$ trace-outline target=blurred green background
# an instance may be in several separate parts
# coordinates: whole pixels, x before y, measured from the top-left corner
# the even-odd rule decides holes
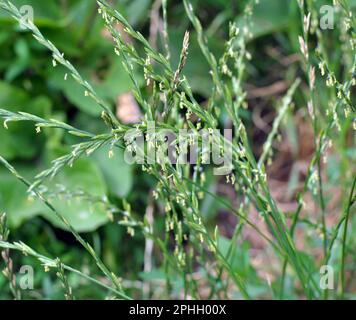
[[[109,198],[111,202],[121,207],[124,199],[130,203],[137,214],[143,217],[149,200],[148,193],[155,185],[153,178],[141,172],[140,168],[126,164],[118,150],[112,160],[107,157],[107,150],[100,150],[91,157],[84,157],[73,166],[62,171],[48,186],[54,193],[63,192],[62,198],[53,200],[54,204],[95,248],[112,270],[128,279],[164,279],[163,269],[155,269],[149,274],[142,273],[144,238],[139,234],[132,239],[126,230],[110,223],[105,207],[99,200]],[[0,108],[31,113],[47,118],[53,118],[65,121],[77,127],[96,133],[106,130],[100,117],[100,109],[91,99],[84,96],[82,90],[74,80],[63,81],[66,72],[61,66],[53,67],[50,53],[39,44],[28,32],[24,32],[5,12],[0,11]],[[16,6],[31,5],[34,9],[35,23],[47,38],[51,40],[92,84],[100,95],[116,110],[119,97],[130,91],[131,83],[121,64],[120,58],[115,55],[111,41],[104,29],[103,22],[94,0],[58,0],[54,1],[30,0],[12,0]],[[300,68],[293,58],[299,51],[300,17],[296,0],[261,0],[252,17],[254,25],[248,49],[254,58],[247,66],[246,79],[247,89],[267,86],[278,81],[292,82],[300,72]],[[0,167],[0,212],[7,212],[11,231],[11,239],[20,239],[45,255],[53,257],[60,256],[63,262],[95,274],[96,268],[81,248],[58,223],[43,205],[28,196],[26,189],[13,178],[4,168]],[[69,145],[78,141],[59,130],[46,130],[38,134],[31,123],[10,123],[8,131],[0,125],[0,155],[15,165],[24,176],[32,179],[36,173],[48,167],[51,160],[70,151]],[[222,53],[227,35],[229,21],[235,21],[241,26],[243,9],[247,1],[213,0],[192,0],[208,36],[210,48],[218,55]],[[184,71],[199,101],[204,102],[210,94],[212,82],[208,72],[209,68],[200,51],[193,31],[187,65]],[[119,0],[111,2],[128,20],[131,24],[148,38],[150,34],[150,16],[153,0]],[[191,28],[181,1],[168,1],[169,34],[173,65],[177,65],[184,31]],[[14,252],[12,256],[16,264],[27,264],[35,266],[35,290],[24,294],[29,298],[62,298],[60,285],[54,275],[47,273],[30,258],[20,259],[20,255]],[[84,285],[78,277],[70,275],[71,283],[79,298],[104,298],[106,293],[100,289]],[[208,196],[202,206],[203,213],[213,226],[221,216],[221,208]],[[250,248],[247,241],[236,264],[247,276],[253,278],[254,273],[244,252]],[[97,204],[81,199],[66,199],[64,185],[71,190],[80,190],[98,199]],[[273,110],[276,101],[284,92],[278,92],[264,98],[262,113]],[[296,128],[290,115],[288,134],[296,155],[299,145]],[[266,136],[261,130],[252,131],[250,138],[254,139],[257,155]],[[335,47],[331,61],[334,70],[341,70],[342,51]],[[5,278],[0,275],[0,299],[10,298]],[[254,128],[252,111],[248,108],[243,115],[248,127]],[[325,45],[331,50],[338,34],[330,34],[330,42]],[[218,180],[210,176],[211,190],[215,190]],[[320,102],[328,102],[328,95],[319,95]],[[303,105],[302,93],[298,93],[296,101]],[[251,106],[259,105],[259,99],[250,99]],[[256,296],[267,289],[256,286]],[[140,84],[144,86],[143,76],[137,71]],[[330,176],[335,178],[339,173],[331,169]],[[163,216],[161,220],[155,221],[164,228]],[[227,116],[223,114],[221,121],[225,123]],[[332,2],[318,0],[320,4]],[[355,7],[356,1],[349,1]],[[294,182],[287,180],[286,185]]]

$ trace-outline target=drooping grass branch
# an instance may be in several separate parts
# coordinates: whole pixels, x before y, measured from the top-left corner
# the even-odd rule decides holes
[[[20,251],[23,255],[27,255],[35,258],[45,267],[52,269],[56,269],[58,266],[58,259],[52,259],[41,254],[40,254],[26,244],[22,242],[16,242],[12,243],[5,241],[0,241],[0,247],[6,249]],[[62,263],[61,265],[63,269],[78,275],[83,278],[105,289],[118,296],[122,295],[121,291],[109,286],[82,272],[72,267]]]
[[[120,282],[118,278],[110,271],[107,268],[100,258],[99,258],[94,250],[89,243],[86,242],[73,227],[62,214],[60,214],[44,196],[38,191],[36,187],[32,187],[32,191],[59,219],[70,231],[76,239],[87,251],[92,257],[95,261],[100,270],[111,280],[113,284],[116,288],[119,293],[120,291],[119,297],[126,299],[130,298],[124,293]],[[5,159],[0,156],[0,162],[20,181],[28,187],[31,187],[32,185],[29,181],[19,174],[14,167],[9,164]]]
[[[68,70],[70,74],[85,90],[83,94],[90,97],[96,101],[99,106],[108,114],[111,120],[113,125],[118,126],[119,122],[111,110],[110,106],[107,105],[98,95],[90,83],[82,77],[75,67],[68,60],[64,58],[64,53],[61,53],[53,43],[44,37],[33,21],[29,19],[25,19],[17,8],[10,1],[6,0],[0,0],[0,7],[6,11],[24,28],[28,30],[32,33],[36,40],[44,46],[51,51],[53,59],[53,66],[55,67],[57,63],[61,64]]]

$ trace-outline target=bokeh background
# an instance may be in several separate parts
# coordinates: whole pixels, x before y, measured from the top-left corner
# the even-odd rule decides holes
[[[71,169],[67,168],[49,183],[49,189],[62,196],[52,198],[55,205],[95,248],[110,268],[128,280],[134,295],[142,280],[164,281],[164,271],[160,266],[160,252],[154,252],[155,262],[150,272],[143,272],[145,240],[139,233],[132,238],[125,228],[114,225],[100,201],[107,199],[122,206],[123,201],[128,201],[141,219],[152,202],[151,192],[155,186],[155,180],[141,171],[140,167],[126,164],[119,150],[111,160],[107,156],[108,150],[100,150],[91,157],[84,157]],[[31,113],[47,118],[54,118],[95,133],[106,131],[100,116],[101,109],[89,98],[85,97],[80,86],[70,79],[63,81],[66,71],[60,66],[53,67],[51,55],[29,33],[24,31],[4,12],[0,10],[0,108]],[[261,0],[253,15],[253,35],[247,46],[252,58],[247,64],[244,82],[249,107],[242,113],[256,157],[260,155],[275,116],[277,103],[298,76],[303,77],[298,37],[301,32],[301,19],[296,0]],[[113,49],[112,42],[93,0],[12,0],[16,6],[31,5],[34,9],[35,23],[47,38],[51,40],[92,84],[100,95],[108,102],[121,120],[128,123],[136,121],[141,112],[130,91],[132,85]],[[43,254],[53,257],[60,256],[64,263],[80,267],[84,272],[97,273],[96,268],[88,256],[74,239],[42,205],[26,193],[26,189],[0,166],[0,212],[7,212],[12,240],[22,240]],[[288,114],[283,124],[273,160],[268,170],[272,192],[280,208],[287,213],[296,210],[295,193],[302,183],[309,162],[314,151],[312,126],[307,118],[306,101],[303,94],[307,84],[303,81],[294,98],[294,110]],[[78,141],[59,130],[46,130],[38,134],[31,123],[10,123],[8,131],[0,125],[0,154],[14,165],[25,176],[32,179],[38,172],[48,167],[52,159],[70,151],[69,145]],[[246,1],[214,0],[192,0],[208,36],[210,48],[217,55],[222,54],[228,33],[228,21],[234,21],[243,28],[241,17]],[[340,215],[342,189],[339,183],[350,175],[340,163],[354,163],[356,155],[352,136],[347,138],[329,150],[328,162],[323,166],[328,213],[328,225],[332,226]],[[143,0],[112,0],[113,5],[158,49],[162,47],[161,35],[162,23],[159,1]],[[234,265],[247,278],[254,279],[256,272],[264,279],[275,279],[279,270],[256,234],[247,231]],[[212,83],[208,66],[198,47],[195,32],[191,30],[191,40],[188,60],[184,71],[199,102],[204,104],[211,92]],[[35,272],[35,290],[23,293],[26,298],[62,298],[60,283],[53,274],[48,273],[30,257],[22,257],[20,253],[12,252],[12,258],[17,269],[24,264],[33,265]],[[191,27],[181,1],[168,1],[169,34],[173,66],[178,63],[184,32]],[[226,239],[231,238],[237,218],[208,195],[200,207],[209,226],[217,225]],[[330,64],[341,77],[347,64],[339,38],[341,33],[337,29],[328,31],[325,46],[330,53]],[[234,205],[238,203],[232,187],[227,186],[224,179],[209,175],[209,189]],[[70,281],[79,298],[104,298],[106,293],[100,289],[86,285],[78,276],[70,275]],[[311,248],[310,252],[317,257],[321,250],[320,239],[315,233],[305,234],[302,226],[296,234],[298,246]],[[98,203],[81,199],[67,199],[64,185],[72,190],[81,190],[96,197]],[[323,80],[317,75],[318,102],[322,109],[329,104],[330,95],[318,85]],[[255,298],[270,297],[269,286],[257,282],[254,294]],[[11,298],[6,279],[0,274],[0,299]],[[313,214],[317,212],[310,193],[305,199],[309,219],[314,222]],[[164,210],[156,205],[155,223],[164,230]],[[178,276],[173,282],[176,297],[180,297],[181,280]],[[228,115],[223,113],[220,119],[222,126],[229,125]],[[297,298],[295,291],[288,287],[285,294],[290,298]],[[354,277],[350,275],[349,291],[355,292]],[[140,86],[145,87],[143,76],[138,69],[137,75]],[[251,209],[251,216],[257,224],[260,220],[259,215]],[[161,298],[166,295],[158,290],[149,296]],[[202,292],[212,284],[202,283]],[[356,1],[350,1],[351,6],[355,9]],[[355,268],[355,259],[348,261]],[[324,4],[329,1],[315,1]]]

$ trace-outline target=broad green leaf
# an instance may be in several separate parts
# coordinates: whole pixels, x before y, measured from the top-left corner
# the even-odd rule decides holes
[[[131,190],[133,179],[133,165],[127,164],[124,160],[124,155],[122,150],[117,148],[113,148],[114,156],[110,158],[108,155],[109,151],[109,147],[105,147],[96,151],[93,155],[95,161],[101,170],[103,174],[108,187],[110,192],[119,197],[126,197]]]
[[[0,146],[0,154],[4,157],[9,160],[16,158],[29,159],[36,155],[40,148],[44,139],[43,136],[36,134],[34,126],[32,123],[8,123],[8,129],[6,130],[2,124],[0,127],[0,135],[2,139]],[[48,115],[51,108],[51,102],[46,96],[39,96],[31,101],[29,95],[23,90],[0,81],[0,108],[12,111],[21,111],[31,113],[40,116]]]
[[[89,76],[92,74],[85,69],[80,68],[80,72],[84,78],[88,79],[100,97],[108,103],[114,104],[116,99],[119,94],[129,91],[132,86],[129,76],[125,72],[121,64],[120,60],[116,59],[117,61],[113,63],[106,73],[104,79],[100,80],[96,79],[95,81]],[[58,65],[52,72],[49,78],[49,85],[57,89],[61,90],[70,102],[81,110],[89,115],[95,116],[99,116],[102,111],[101,107],[90,97],[86,96],[83,88],[69,75],[67,76],[67,80],[63,80],[67,70]]]
[[[49,185],[50,189],[55,192],[63,186],[70,192],[74,193],[82,191],[85,197],[68,198],[59,196],[54,197],[51,201],[53,205],[67,220],[78,232],[90,232],[109,221],[109,217],[104,206],[99,200],[106,196],[106,188],[104,180],[100,171],[90,159],[78,159],[72,167],[65,167]],[[40,213],[56,226],[64,228],[64,226],[50,210],[46,209]],[[90,202],[87,198],[91,198]]]
[[[92,115],[98,116],[101,112],[100,106],[91,98],[85,95],[85,91],[69,74],[66,81],[64,78],[66,71],[63,67],[57,66],[49,77],[49,85],[53,87],[62,91],[69,101],[77,107],[82,111]],[[83,75],[86,73],[80,70],[81,74]]]
[[[130,90],[133,86],[130,78],[123,67],[120,58],[115,56],[111,66],[106,75],[104,80],[98,85],[98,91],[103,97],[108,99],[111,101],[115,102],[117,96]]]
[[[13,61],[8,67],[5,76],[5,80],[9,82],[13,81],[16,77],[20,74],[28,67],[30,60],[30,55],[28,45],[26,41],[22,38],[20,38],[16,41],[15,46],[15,51],[17,58],[13,60]]]
[[[126,13],[130,24],[135,26],[139,22],[143,23],[148,16],[148,12],[150,8],[151,0],[132,0],[134,1],[130,1],[130,5],[127,9],[127,13]]]
[[[26,186],[19,181],[8,171],[4,168],[0,166],[0,212],[6,212],[8,215],[9,223],[10,227],[17,228],[25,221],[37,215],[42,208],[42,205],[28,196]],[[34,168],[29,166],[25,167],[17,167],[17,170],[24,176],[28,178],[35,174]]]
[[[283,30],[286,27],[293,21],[294,15],[291,15],[290,10],[292,6],[290,2],[285,0],[260,0],[258,4],[254,8],[252,19],[252,26],[246,26],[245,20],[243,16],[238,17],[236,21],[239,28],[248,27],[248,31],[252,33],[253,38],[256,38],[274,32]],[[297,20],[299,17],[297,14],[296,16]],[[295,21],[298,23],[298,20]]]
[[[89,232],[108,222],[109,219],[104,206],[99,200],[105,198],[106,190],[105,183],[100,171],[90,159],[80,159],[74,164],[72,168],[67,167],[63,169],[53,181],[45,181],[48,188],[44,194],[59,213],[63,215],[78,232]],[[41,201],[34,198],[27,193],[27,188],[10,173],[3,168],[0,168],[0,211],[8,214],[10,226],[16,228],[20,226],[23,222],[32,218],[37,215],[41,215],[58,227],[66,229],[62,223],[50,209],[44,205]],[[16,166],[20,173],[31,181],[38,170],[32,166]],[[66,192],[74,194],[82,191],[84,196],[72,197],[56,194],[64,187]],[[91,201],[86,198],[90,197]]]
[[[255,276],[255,271],[251,265],[249,255],[249,251],[250,245],[248,242],[244,242],[238,245],[237,250],[233,250],[229,256],[228,260],[231,266],[238,274],[243,275],[247,278],[247,277],[251,276]],[[220,236],[218,242],[218,247],[222,254],[227,258],[228,251],[231,244],[231,240],[223,236]]]

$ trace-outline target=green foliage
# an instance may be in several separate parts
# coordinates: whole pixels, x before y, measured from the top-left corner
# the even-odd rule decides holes
[[[354,298],[353,284],[347,285],[355,260],[354,244],[355,160],[355,100],[353,94],[356,66],[356,24],[351,13],[354,7],[353,1],[337,0],[336,24],[349,26],[329,31],[322,31],[318,25],[321,1],[250,0],[233,4],[229,1],[163,1],[158,5],[147,0],[115,1],[110,5],[105,1],[14,1],[0,0],[0,78],[0,116],[5,124],[0,130],[0,213],[6,212],[0,223],[0,248],[6,251],[6,281],[0,276],[0,289],[7,287],[15,298],[19,298],[9,262],[13,254],[15,265],[40,263],[49,273],[36,270],[36,295],[41,298],[96,298],[241,298],[247,299],[270,298]],[[126,164],[123,150],[133,146],[123,137],[132,130],[144,132],[146,141],[150,143],[149,124],[153,120],[157,129],[221,130],[228,127],[235,131],[232,142],[220,136],[213,143],[225,143],[232,146],[232,172],[222,177],[212,174],[214,167],[204,164],[201,156],[196,165],[163,163]],[[319,268],[331,263],[339,280],[335,291],[322,290],[319,285]],[[285,167],[292,167],[283,182],[283,189],[293,205],[285,210],[273,187],[274,171],[285,171]],[[133,124],[119,116],[121,94],[130,94],[131,107],[143,117]],[[35,11],[35,22],[23,21],[19,8],[29,2]],[[278,167],[282,146],[288,146],[289,160]],[[306,158],[300,158],[307,143],[311,150]],[[335,185],[339,185],[337,200],[332,199]],[[265,121],[262,112],[270,113],[272,120]],[[154,142],[153,148],[160,152],[161,144]],[[33,298],[30,292],[21,292],[27,298]],[[255,138],[262,126],[264,134]],[[333,219],[334,225],[327,224],[327,218]],[[6,290],[0,298],[9,298]],[[309,129],[300,134],[300,127]]]

